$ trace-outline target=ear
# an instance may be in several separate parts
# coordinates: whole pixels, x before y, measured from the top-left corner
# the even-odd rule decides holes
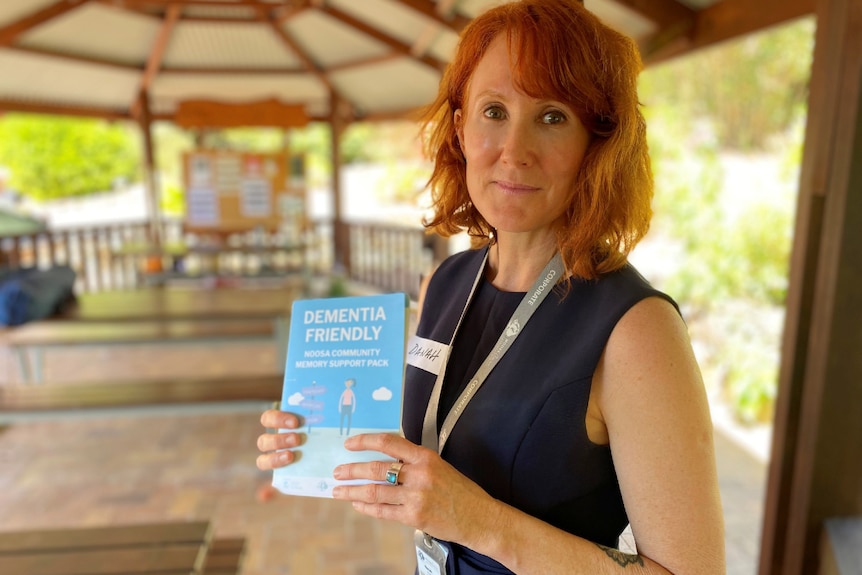
[[[455,127],[456,134],[462,153],[464,152],[464,148],[463,141],[464,143],[463,128],[463,113],[460,108],[455,110],[453,114],[453,120]]]

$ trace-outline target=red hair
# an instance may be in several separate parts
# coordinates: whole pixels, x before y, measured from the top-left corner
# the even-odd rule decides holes
[[[435,164],[429,183],[432,193],[434,213],[424,226],[446,237],[465,230],[483,244],[491,238],[492,228],[471,202],[466,185],[466,167],[456,134],[453,112],[464,107],[470,77],[492,41],[500,34],[506,34],[513,59],[513,75],[518,89],[531,97],[556,99],[571,107],[592,137],[579,172],[565,222],[557,232],[557,242],[566,266],[573,276],[590,279],[625,266],[627,255],[649,228],[653,182],[646,138],[646,128],[637,97],[637,77],[642,67],[638,49],[630,39],[608,27],[575,0],[523,0],[499,6],[478,16],[463,30],[456,55],[442,77],[437,98],[426,110],[422,120],[428,154]]]

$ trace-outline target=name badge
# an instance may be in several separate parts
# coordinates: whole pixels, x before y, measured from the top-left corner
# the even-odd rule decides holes
[[[446,575],[446,562],[448,555],[448,548],[420,530],[417,530],[414,535],[414,541],[416,549],[418,573],[420,575]]]
[[[439,375],[448,351],[449,345],[414,335],[408,341],[406,356],[406,360],[407,364],[431,373],[435,375]]]

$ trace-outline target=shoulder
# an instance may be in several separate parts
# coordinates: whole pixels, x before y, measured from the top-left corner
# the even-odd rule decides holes
[[[613,328],[605,348],[600,366],[604,375],[602,382],[608,393],[638,394],[656,386],[670,385],[674,382],[701,387],[702,382],[691,345],[687,328],[676,306],[669,298],[653,295],[639,300],[626,311]]]

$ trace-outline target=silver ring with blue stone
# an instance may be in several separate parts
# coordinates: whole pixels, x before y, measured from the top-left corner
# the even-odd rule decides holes
[[[392,485],[402,485],[399,481],[399,475],[404,463],[399,461],[395,461],[397,462],[392,462],[386,474],[386,482]]]

